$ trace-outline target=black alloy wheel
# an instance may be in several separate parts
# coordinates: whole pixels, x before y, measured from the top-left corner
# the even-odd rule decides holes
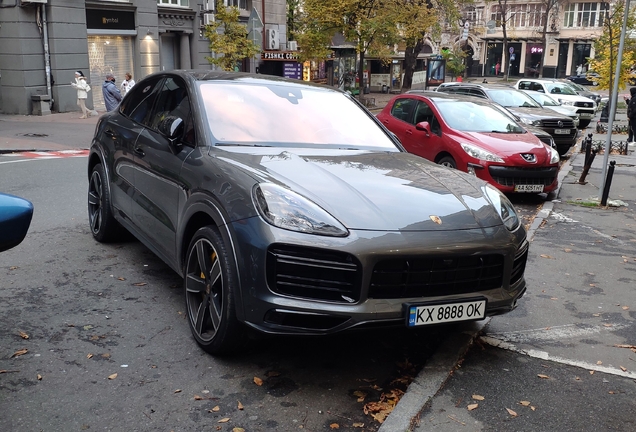
[[[205,227],[198,230],[190,243],[187,254],[184,282],[187,316],[193,336],[202,349],[211,354],[221,354],[233,351],[241,340],[241,325],[236,319],[233,286],[236,279],[234,267],[230,260],[222,239],[217,229],[213,227]]]
[[[111,200],[108,188],[105,184],[106,175],[103,167],[100,163],[93,167],[89,181],[88,196],[88,209],[89,223],[92,234],[95,239],[100,242],[107,242],[114,241],[119,238],[123,229],[114,217],[111,208]]]

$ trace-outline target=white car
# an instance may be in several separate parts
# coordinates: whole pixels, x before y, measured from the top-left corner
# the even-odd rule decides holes
[[[597,109],[596,103],[591,99],[578,95],[571,87],[564,83],[550,80],[532,79],[523,78],[517,81],[515,88],[522,90],[527,90],[536,91],[547,94],[551,96],[562,104],[576,107],[580,120],[579,127],[584,128],[589,125],[595,114]]]
[[[578,113],[577,114],[578,108],[571,105],[565,105],[561,103],[549,95],[536,91],[522,90],[527,94],[534,100],[545,108],[550,109],[560,114],[568,116],[574,120],[575,126],[579,126],[580,119]]]

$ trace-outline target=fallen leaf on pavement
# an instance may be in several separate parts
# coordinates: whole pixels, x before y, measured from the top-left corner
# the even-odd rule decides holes
[[[551,297],[551,300],[558,300],[558,298],[556,297]]]
[[[580,381],[581,379],[581,378],[577,376],[576,375],[575,380]]]
[[[607,393],[611,394],[615,394],[615,392],[614,391],[610,391]]]
[[[179,393],[183,391],[181,389],[177,389],[173,392],[175,393]]]
[[[471,396],[473,397],[472,398],[479,401],[483,401],[485,399],[484,396],[479,395],[475,394]]]
[[[9,270],[15,270],[19,268],[18,266],[13,266],[9,267]]]
[[[25,339],[29,339],[29,335],[24,332],[20,331],[18,333],[21,338]]]
[[[531,410],[534,411],[536,410],[536,407],[532,406],[530,406]]]
[[[596,361],[598,362],[595,364],[600,365],[602,364],[602,361],[598,360],[600,361]]]
[[[204,398],[199,395],[195,395],[194,398],[194,400],[204,400],[202,399]]]
[[[506,409],[511,416],[516,417],[518,415],[514,410],[507,408]]]
[[[615,344],[614,346],[620,348],[625,348],[632,349],[636,348],[636,345],[619,344]]]
[[[243,404],[239,401],[238,402],[238,410],[243,410],[244,408]]]
[[[236,427],[232,429],[232,432],[245,432],[245,429],[244,428]]]
[[[17,357],[26,354],[28,351],[28,349],[24,348],[26,349],[21,349],[15,352],[11,357]]]
[[[623,306],[622,309],[625,310],[629,310],[629,306]]]
[[[37,374],[37,380],[42,380],[42,376],[39,374]]]
[[[362,402],[366,399],[367,393],[362,391],[357,390],[359,391],[354,391],[352,395],[357,396],[357,402]]]
[[[333,424],[330,424],[330,428],[333,429],[338,429],[340,428],[339,424],[335,423],[331,423]]]
[[[148,284],[144,282],[137,282],[139,283],[134,283],[131,285],[136,286],[144,286]]]
[[[108,378],[110,380],[115,380],[113,379],[117,378],[118,374],[116,373],[109,375]]]
[[[596,372],[592,370],[588,372],[591,374],[589,375],[592,375]]]
[[[541,374],[536,375],[540,378],[544,379],[548,379],[551,378],[547,375]]]
[[[530,405],[530,401],[520,401],[519,404],[523,406],[528,406]]]
[[[352,426],[355,428],[362,428],[364,427],[364,423],[360,423],[356,422],[355,424],[354,422]]]
[[[220,408],[219,406],[217,406],[213,407],[210,411],[209,409],[209,412],[217,412],[221,409]]]
[[[568,253],[572,251],[573,250],[569,248],[565,248],[564,251]]]
[[[476,409],[477,407],[478,409],[479,404],[475,403],[473,404],[469,404],[467,407],[468,410],[471,411]]]
[[[86,355],[87,359],[90,359],[94,356],[92,355],[94,354],[90,353]]]
[[[549,256],[551,255],[541,254],[540,257],[549,259],[553,259],[553,257]]]
[[[121,281],[125,281],[126,279],[122,277],[118,277],[117,279]]]
[[[110,353],[105,353],[101,355],[101,357],[106,359],[110,358],[111,354],[110,356]]]
[[[262,386],[263,384],[263,380],[258,377],[254,377],[253,380],[254,383],[258,386]]]
[[[594,313],[596,314],[591,314],[596,317],[600,317],[602,315],[598,313]]]
[[[230,418],[226,418],[228,417],[224,418],[223,418],[218,421],[218,423],[226,423],[230,421]]]
[[[623,367],[625,366],[620,366],[620,369],[625,372],[626,370],[627,372],[627,368]]]
[[[611,327],[614,325],[612,324],[606,323],[604,324],[603,325],[603,326],[607,327]]]

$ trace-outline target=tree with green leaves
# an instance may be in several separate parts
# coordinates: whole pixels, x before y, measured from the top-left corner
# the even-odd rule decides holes
[[[603,20],[603,33],[599,39],[595,41],[594,45],[595,51],[595,58],[589,58],[590,68],[601,76],[595,79],[598,83],[598,89],[611,89],[614,84],[614,79],[618,57],[618,51],[624,18],[624,2],[619,2],[614,4],[614,8],[606,13]],[[626,36],[622,60],[620,67],[619,84],[619,89],[623,89],[628,79],[634,77],[630,71],[635,61],[634,46]],[[630,10],[627,20],[627,34],[630,34],[634,29],[636,25],[635,12]]]
[[[297,39],[300,50],[300,60],[327,58],[331,51],[329,47],[333,36],[337,33],[342,34],[346,40],[353,42],[359,57],[358,69],[357,73],[359,78],[363,77],[364,60],[366,55],[388,59],[392,51],[392,47],[398,40],[397,18],[400,12],[398,0],[303,0],[302,15],[299,21]]]
[[[225,7],[223,0],[218,0],[216,6],[215,22],[204,27],[204,35],[210,42],[209,46],[211,51],[216,54],[214,57],[205,57],[209,62],[227,71],[234,71],[238,64],[246,58],[250,58],[255,56],[260,52],[260,48],[252,41],[247,37],[248,33],[245,25],[239,22],[240,13],[238,7]]]
[[[441,56],[446,60],[446,71],[452,73],[450,74],[454,77],[462,76],[465,70],[466,66],[464,62],[464,58],[466,57],[466,53],[458,46],[454,46],[446,50],[442,50]]]

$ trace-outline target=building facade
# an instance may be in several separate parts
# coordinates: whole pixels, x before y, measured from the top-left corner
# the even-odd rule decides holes
[[[214,19],[215,0],[0,0],[0,112],[7,114],[31,114],[34,109],[34,96],[45,96],[49,101],[51,111],[62,112],[77,111],[76,92],[71,85],[76,70],[82,70],[92,87],[88,97],[87,105],[103,111],[101,86],[107,73],[113,73],[119,85],[129,71],[136,81],[153,72],[172,69],[214,69],[205,57],[213,56],[209,49],[209,41],[203,37],[202,26]],[[241,20],[247,24],[251,17],[257,33],[255,41],[263,45],[262,59],[254,59],[244,62],[238,69],[254,72],[261,68],[269,73],[284,75],[279,59],[290,57],[287,49],[286,0],[224,0],[224,4],[238,7],[241,12]]]
[[[493,76],[507,72],[512,77],[537,76],[542,56],[544,52],[543,77],[562,78],[580,71],[585,72],[587,68],[587,58],[594,57],[593,43],[603,32],[603,24],[606,14],[612,8],[611,3],[594,1],[582,1],[560,2],[547,13],[544,1],[536,3],[518,0],[509,0],[503,10],[498,1],[477,1],[463,11],[463,24],[467,23],[468,33],[467,37],[449,32],[443,34],[439,45],[455,44],[463,48],[468,54],[467,64],[469,76]],[[506,65],[503,59],[503,26],[505,22],[507,32],[507,45],[510,56]],[[547,19],[547,43],[544,47],[543,28]]]

